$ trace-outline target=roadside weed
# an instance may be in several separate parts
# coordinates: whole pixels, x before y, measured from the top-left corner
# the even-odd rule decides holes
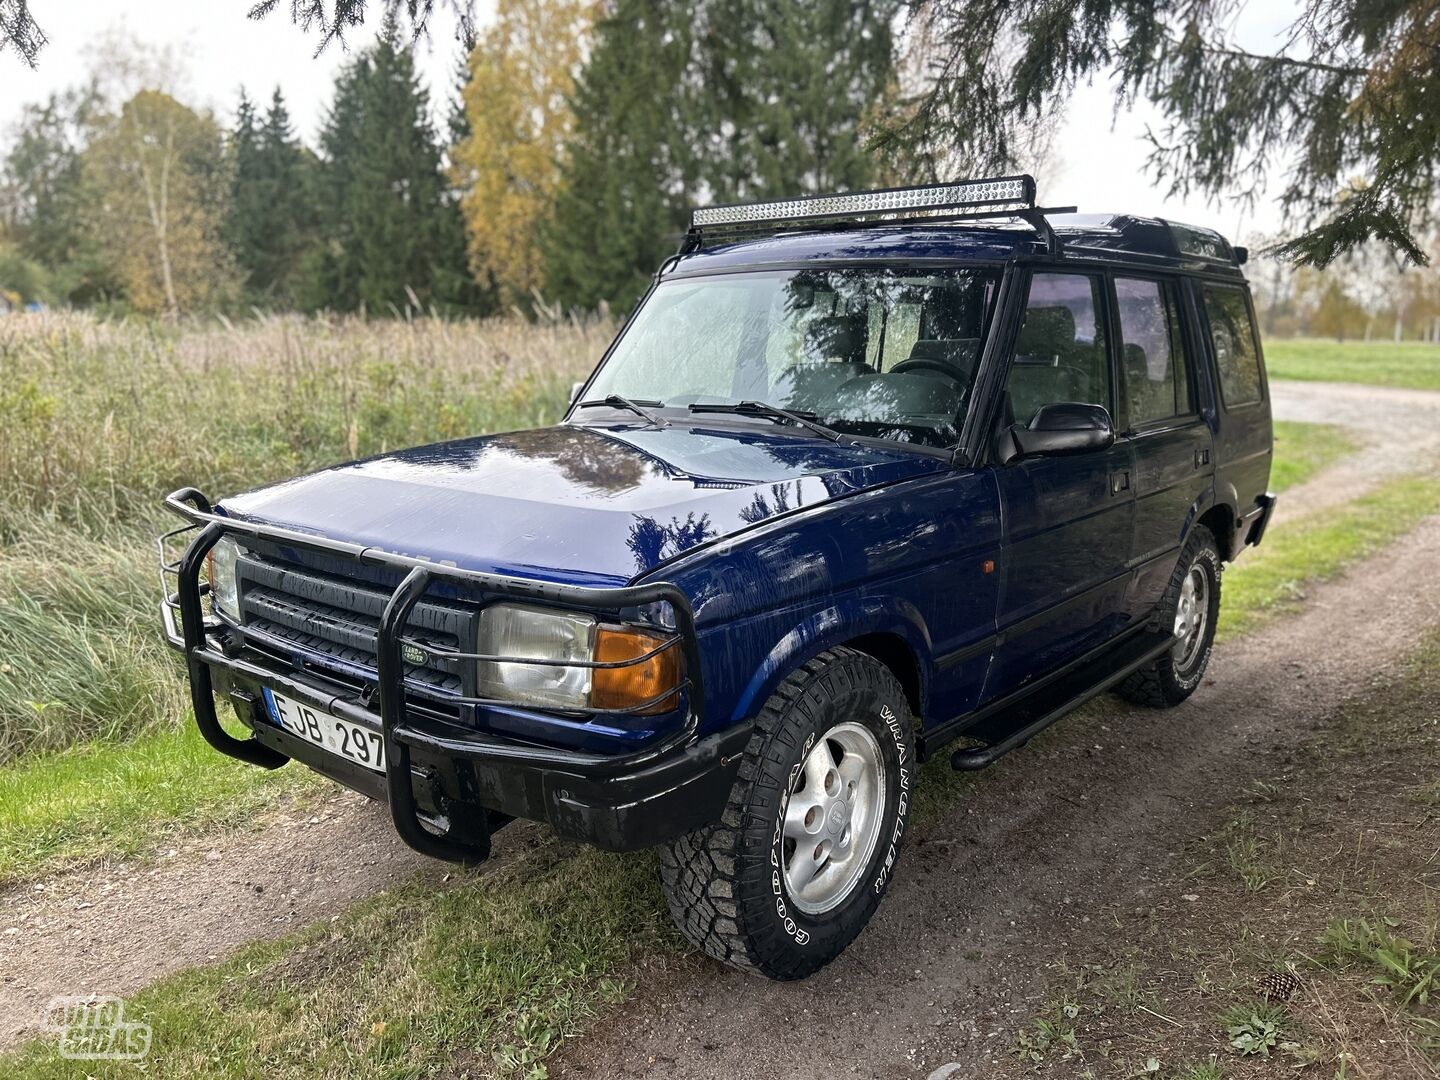
[[[1237,1004],[1226,1010],[1220,1017],[1220,1023],[1228,1035],[1231,1047],[1242,1056],[1258,1055],[1266,1057],[1279,1045],[1281,1034],[1289,1016],[1284,1009],[1264,1001],[1257,1001],[1249,1004]]]
[[[1048,1015],[1037,1017],[1033,1020],[1029,1029],[1024,1029],[1017,1033],[1011,1052],[1021,1060],[1037,1063],[1043,1060],[1053,1049],[1062,1052],[1062,1060],[1070,1060],[1077,1052],[1077,1039],[1075,1023],[1080,1013],[1080,1006],[1074,1001],[1067,998],[1054,1006]]]
[[[1247,831],[1229,843],[1226,849],[1227,860],[1230,867],[1240,877],[1248,891],[1255,892],[1261,891],[1281,876],[1282,871],[1268,860],[1268,844]]]
[[[1390,988],[1401,1008],[1427,1004],[1432,996],[1440,992],[1440,955],[1420,947],[1393,932],[1399,925],[1398,920],[1385,918],[1376,923],[1363,919],[1340,919],[1331,923],[1321,940],[1327,955],[1342,966],[1361,961],[1374,969],[1373,983]]]

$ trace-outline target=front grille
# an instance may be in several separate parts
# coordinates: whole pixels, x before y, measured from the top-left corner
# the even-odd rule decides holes
[[[377,664],[376,649],[379,621],[391,595],[346,579],[242,554],[237,564],[242,628],[274,647],[279,646],[321,667],[363,678],[374,678]],[[426,600],[416,605],[407,622],[408,636],[425,643],[471,653],[476,650],[478,609],[458,604]],[[423,665],[405,665],[406,682],[438,695],[474,694],[474,687],[463,662],[427,656]]]

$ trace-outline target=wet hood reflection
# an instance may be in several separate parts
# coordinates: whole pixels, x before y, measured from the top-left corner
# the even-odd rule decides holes
[[[227,513],[484,571],[496,571],[571,583],[620,584],[689,549],[731,535],[775,516],[878,485],[946,468],[945,460],[904,451],[829,442],[753,425],[677,424],[661,430],[628,423],[580,427],[562,426],[437,444],[344,465],[225,500]]]

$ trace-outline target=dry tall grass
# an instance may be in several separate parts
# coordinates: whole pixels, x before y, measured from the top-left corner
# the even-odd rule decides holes
[[[0,502],[8,513],[0,521],[0,538],[13,531],[8,515],[19,510],[53,515],[103,537],[116,522],[148,519],[158,494],[189,482],[220,493],[390,448],[481,432],[527,427],[553,420],[564,403],[567,387],[590,369],[614,330],[608,322],[569,322],[542,328],[514,319],[459,324],[434,320],[369,322],[354,318],[277,317],[235,326],[213,323],[175,328],[152,323],[102,321],[78,314],[13,317],[0,320]]]
[[[78,314],[0,317],[0,759],[96,737],[121,737],[181,719],[184,702],[172,659],[158,643],[151,535],[162,524],[158,500],[175,487],[193,483],[218,496],[341,461],[407,445],[553,422],[561,412],[570,384],[588,372],[614,332],[611,323],[597,321],[535,326],[513,318],[469,323],[280,317],[235,325],[212,323],[173,327],[149,323],[105,321]]]

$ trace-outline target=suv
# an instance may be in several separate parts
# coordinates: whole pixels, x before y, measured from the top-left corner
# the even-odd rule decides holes
[[[161,541],[176,587],[163,606],[170,641],[185,652],[198,728],[220,752],[269,768],[293,759],[387,804],[401,837],[420,852],[465,863],[485,859],[494,829],[518,816],[614,851],[660,845],[664,887],[680,929],[711,956],[776,979],[803,978],[837,956],[871,918],[897,866],[919,765],[950,745],[955,769],[983,768],[1101,690],[1154,707],[1176,706],[1196,689],[1210,659],[1224,563],[1261,539],[1270,515],[1271,411],[1240,250],[1212,231],[1134,216],[1083,216],[1038,207],[1030,176],[696,210],[690,232],[556,426],[390,453],[211,503],[193,488],[166,499],[187,524]],[[217,721],[215,697],[228,699],[248,733],[237,739]]]

